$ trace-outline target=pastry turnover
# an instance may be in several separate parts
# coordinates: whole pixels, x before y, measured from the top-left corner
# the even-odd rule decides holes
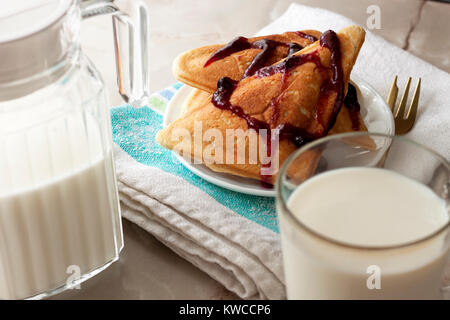
[[[246,70],[255,58],[262,50],[258,48],[250,48],[238,51],[223,58],[210,63],[206,68],[205,65],[214,53],[223,48],[225,45],[210,45],[191,50],[180,54],[175,60],[173,64],[173,74],[178,80],[191,86],[211,93],[216,90],[218,80],[223,77],[228,77],[234,80],[240,80],[243,76]],[[246,39],[242,37],[237,38],[229,44],[235,43],[236,47],[240,45],[240,49],[246,45],[256,43],[262,40],[270,40],[276,42],[294,44],[283,46],[274,46],[272,52],[267,52],[267,59],[262,67],[276,63],[287,56],[290,50],[301,49],[315,42],[320,37],[321,32],[314,30],[306,30],[295,32],[286,32],[286,33]]]
[[[224,45],[211,45],[187,51],[181,54],[176,58],[173,64],[173,74],[178,80],[200,90],[193,93],[184,106],[191,107],[199,105],[205,97],[206,98],[217,89],[217,81],[223,77],[228,77],[234,80],[239,80],[243,78],[246,71],[257,56],[261,53],[261,49],[255,48],[249,48],[235,52],[223,58],[215,61],[211,61],[211,57],[217,52],[225,47]],[[289,43],[292,45],[280,46],[275,46],[272,52],[268,52],[267,59],[264,63],[263,67],[273,64],[286,57],[292,49],[299,49],[309,46],[320,38],[322,32],[315,30],[303,30],[301,31],[291,32],[247,39],[250,44],[258,43],[258,41],[267,40],[283,43]],[[368,131],[358,111],[353,114],[349,113],[348,109],[342,108],[337,118],[335,126],[330,130],[330,134],[334,134],[355,131]],[[229,44],[239,44],[238,40],[246,38],[238,37]],[[358,121],[352,120],[352,117],[356,117]],[[208,62],[212,62],[206,67],[205,66]]]
[[[205,67],[206,61],[222,47],[212,46],[193,50],[180,56],[175,63],[175,74],[180,80],[205,91],[194,91],[187,101],[188,106],[180,117],[158,133],[156,140],[163,146],[203,163],[213,170],[261,180],[273,184],[279,167],[292,152],[305,143],[335,131],[339,132],[365,129],[359,115],[359,110],[355,111],[350,108],[342,108],[347,90],[350,74],[364,40],[365,34],[364,30],[357,26],[350,26],[337,33],[328,31],[321,35],[316,34],[320,39],[276,63],[247,72],[250,65],[262,49],[245,49],[241,55],[236,56],[240,51],[214,61]],[[246,134],[235,138],[233,144],[225,143],[228,129],[239,129]],[[214,128],[215,135],[200,138],[201,148],[196,147],[199,123],[203,133]],[[268,174],[261,170],[271,165],[273,160],[268,161],[263,155],[269,155],[278,159],[276,168]],[[259,152],[256,161],[248,156],[255,141],[259,149],[265,149],[263,153]],[[301,170],[306,175],[314,169],[316,161],[311,161],[307,164],[303,163]],[[269,151],[273,146],[270,142],[275,135],[277,142],[275,153]],[[217,77],[219,80],[215,89],[210,86]],[[217,133],[222,135],[222,141],[218,141]],[[259,133],[265,130],[269,138]],[[227,157],[234,158],[234,162],[227,161]],[[291,36],[291,32],[279,36]],[[272,62],[270,57],[264,64]],[[280,50],[278,46],[272,51]],[[280,52],[285,56],[287,52]]]

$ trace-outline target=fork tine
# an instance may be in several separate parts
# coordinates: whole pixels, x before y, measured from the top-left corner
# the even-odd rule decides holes
[[[394,110],[395,104],[397,98],[398,92],[397,80],[398,76],[396,75],[391,86],[388,97],[387,102],[393,114]]]
[[[407,113],[406,120],[407,118],[408,122],[414,123],[417,112],[419,99],[420,93],[421,82],[421,78],[419,78],[419,79],[416,86],[411,104]]]
[[[393,118],[398,118],[399,116],[401,120],[404,116],[405,109],[409,91],[411,81],[411,77],[409,77],[404,91],[399,105],[395,114],[395,117]]]

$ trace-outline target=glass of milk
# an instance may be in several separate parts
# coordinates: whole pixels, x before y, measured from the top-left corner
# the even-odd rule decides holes
[[[3,3],[0,14],[0,299],[42,298],[78,284],[101,271],[118,259],[123,243],[119,205],[112,151],[112,139],[108,100],[103,81],[96,69],[80,48],[79,33],[82,17],[89,17],[104,12],[113,13],[115,44],[120,93],[133,104],[139,88],[130,80],[130,91],[126,89],[125,73],[134,69],[136,59],[123,54],[117,34],[128,25],[130,52],[139,48],[137,39],[144,39],[137,34],[130,17],[119,11],[111,1],[85,1],[82,9],[78,0],[18,0]],[[122,62],[127,58],[130,63],[129,70]],[[141,7],[140,17],[144,23],[145,13]],[[137,68],[133,75],[141,75]]]
[[[443,293],[441,288],[450,284],[445,279],[450,240],[449,214],[450,210],[450,166],[447,160],[429,149],[404,138],[370,133],[350,133],[326,137],[307,145],[296,152],[286,161],[279,173],[276,187],[278,216],[280,227],[287,295],[288,299],[441,299]]]

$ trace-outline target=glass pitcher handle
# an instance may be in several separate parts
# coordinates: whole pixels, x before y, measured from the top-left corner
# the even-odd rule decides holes
[[[117,80],[119,92],[123,99],[132,106],[138,107],[146,104],[149,96],[148,61],[148,14],[147,9],[142,2],[138,2],[138,17],[136,22],[126,13],[120,10],[112,0],[89,0],[81,2],[81,13],[83,19],[99,15],[108,14],[112,14],[114,42],[114,48],[116,64]],[[125,25],[128,42],[128,64],[125,65],[121,47],[121,29]]]

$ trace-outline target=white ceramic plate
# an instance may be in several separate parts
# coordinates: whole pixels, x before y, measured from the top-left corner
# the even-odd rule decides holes
[[[361,107],[361,114],[365,124],[370,132],[389,134],[394,134],[394,122],[392,114],[388,106],[384,100],[368,83],[356,76],[352,76],[352,80],[358,87],[360,91],[358,97]],[[240,177],[229,174],[215,172],[203,165],[191,163],[179,155],[174,152],[174,156],[188,169],[197,175],[213,184],[238,192],[253,195],[275,197],[275,190],[264,188],[259,181],[247,178]],[[182,111],[183,104],[193,89],[185,84],[170,101],[164,116],[163,125],[165,127],[179,117]]]

